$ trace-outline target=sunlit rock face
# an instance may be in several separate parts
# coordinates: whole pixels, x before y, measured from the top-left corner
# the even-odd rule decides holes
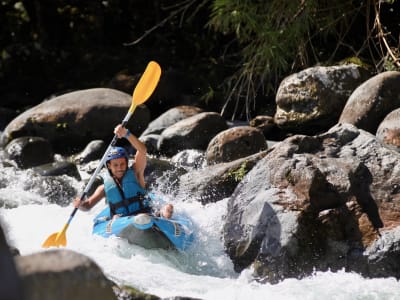
[[[348,100],[343,110],[339,120],[340,123],[350,123],[373,134],[375,134],[380,124],[390,112],[400,107],[400,72],[394,71],[387,71],[379,74],[371,78],[359,86],[352,94]]]
[[[280,84],[276,97],[277,110],[274,117],[277,125],[283,129],[295,132],[310,133],[314,134],[326,130],[336,124],[349,96],[360,84],[369,78],[369,73],[361,67],[354,64],[349,65],[322,67],[312,67],[286,77]]]
[[[400,196],[399,182],[400,170],[400,155],[384,146],[373,135],[350,124],[338,124],[325,133],[316,136],[296,135],[281,142],[268,152],[246,175],[238,185],[229,200],[224,229],[224,238],[226,250],[234,263],[236,270],[240,271],[250,266],[254,267],[256,276],[270,282],[276,282],[284,278],[306,276],[317,270],[321,271],[346,269],[371,277],[400,277],[399,267],[393,267],[394,261],[398,259],[400,238],[398,233],[400,224],[399,218]]]
[[[68,93],[43,102],[38,105],[31,108],[19,115],[8,124],[1,137],[1,144],[6,145],[13,139],[23,136],[37,136],[46,138],[51,144],[55,152],[60,153],[72,153],[80,151],[90,142],[96,139],[107,140],[111,140],[114,134],[113,129],[116,125],[120,123],[127,112],[132,102],[132,96],[116,90],[104,88],[95,88]],[[136,109],[127,126],[134,134],[139,135],[144,131],[150,120],[150,113],[148,109],[145,105],[140,105]]]

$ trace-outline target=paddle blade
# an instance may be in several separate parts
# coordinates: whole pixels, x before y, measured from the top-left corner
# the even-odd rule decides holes
[[[42,248],[59,247],[65,247],[67,243],[66,238],[66,231],[68,227],[68,224],[66,224],[62,230],[62,231],[55,233],[51,234],[42,245]]]
[[[137,84],[133,93],[132,104],[130,111],[135,109],[134,107],[143,103],[149,98],[154,91],[157,85],[161,75],[161,69],[157,62],[151,61],[147,66],[145,71]]]

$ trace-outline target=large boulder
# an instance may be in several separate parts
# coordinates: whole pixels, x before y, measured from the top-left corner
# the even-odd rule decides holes
[[[274,117],[265,115],[258,115],[249,121],[249,126],[251,126],[260,130],[268,141],[280,141],[284,139],[290,134],[286,132],[280,128],[275,123]]]
[[[180,167],[172,163],[168,160],[155,158],[150,157],[147,162],[147,166],[145,170],[145,176],[146,184],[149,189],[155,189],[167,193],[171,193],[176,187],[179,177],[187,172],[183,167]]]
[[[22,284],[16,269],[15,263],[6,239],[0,223],[0,282],[1,280],[0,289],[0,298],[10,300],[24,300],[23,295]]]
[[[400,254],[400,235],[398,234],[400,225],[400,190],[399,186],[400,166],[400,154],[381,145],[374,136],[349,124],[339,124],[326,133],[314,137],[301,135],[297,135],[280,142],[260,161],[251,170],[238,185],[229,201],[224,234],[225,247],[238,272],[253,264],[256,276],[270,282],[276,282],[284,278],[293,277],[300,278],[311,274],[316,270],[324,271],[344,269],[357,272],[369,277],[391,277],[400,278],[400,268],[392,266]]]
[[[210,142],[207,148],[206,153],[207,164],[213,164],[232,161],[241,158],[249,156],[267,149],[267,143],[264,136],[260,130],[250,126],[237,126],[221,132],[214,137]]]
[[[339,123],[350,123],[373,134],[375,134],[378,127],[387,114],[400,107],[400,72],[396,71],[388,71],[379,74],[366,81],[354,90],[347,102],[343,110],[339,119]]]
[[[111,140],[113,136],[113,130],[117,124],[119,124],[127,113],[132,101],[132,96],[116,90],[103,88],[96,88],[68,93],[43,102],[19,115],[8,124],[3,133],[1,143],[4,145],[8,143],[13,139],[23,136],[38,136],[43,137],[50,141],[55,151],[59,153],[75,153],[81,150],[91,141],[95,139]],[[139,136],[148,125],[150,118],[150,113],[146,106],[141,105],[136,108],[135,112],[127,126],[135,135]]]
[[[158,150],[159,152],[168,156],[172,156],[185,149],[192,149],[205,150],[212,138],[220,132],[229,128],[226,122],[218,113],[212,112],[203,112],[182,120],[165,129],[162,133],[158,142]]]
[[[142,136],[153,134],[161,134],[163,130],[172,125],[182,120],[197,114],[204,111],[202,109],[194,106],[189,106],[181,105],[183,106],[178,106],[170,109],[165,112],[152,121],[150,123],[146,129],[142,134]]]
[[[199,169],[201,168],[206,164],[204,151],[191,149],[187,149],[180,152],[175,155],[171,158],[171,162],[179,166],[182,166],[191,169]]]
[[[14,139],[6,146],[5,150],[6,158],[15,162],[19,168],[25,169],[44,164],[54,162],[54,155],[52,147],[48,140],[42,137],[29,136],[25,136]]]
[[[71,158],[75,163],[79,164],[83,164],[99,159],[101,159],[105,152],[107,148],[107,145],[101,140],[93,140],[79,153],[75,155],[74,154]]]
[[[370,74],[363,68],[354,64],[334,66],[323,67],[325,66],[312,67],[286,77],[281,83],[277,92],[276,99],[277,109],[275,115],[275,122],[281,128],[288,131],[310,134],[316,134],[324,131],[336,124],[349,96],[359,85],[370,77]]]
[[[24,190],[26,190],[33,194],[36,194],[48,200],[49,203],[55,203],[62,206],[67,206],[71,204],[72,199],[74,199],[78,193],[78,192],[74,186],[74,179],[67,175],[58,176],[54,175],[50,175],[51,173],[40,175],[36,173],[33,173],[29,180],[20,183]],[[55,172],[58,172],[66,174],[70,173],[69,167],[63,168],[61,165],[60,168],[55,167]],[[39,172],[43,171],[35,168],[33,172]],[[11,202],[12,198],[7,201]],[[47,167],[51,169],[51,165]]]
[[[256,163],[266,155],[266,151],[255,154],[229,162],[216,164],[199,169],[192,170],[181,176],[180,176],[177,187],[173,192],[176,198],[186,199],[189,194],[192,201],[193,200],[199,201],[204,204],[217,202],[227,197],[230,197],[238,184],[253,167]]]
[[[53,250],[24,256],[16,257],[16,266],[23,285],[26,300],[68,300],[72,299],[77,300],[85,300],[93,298],[99,300],[116,300],[117,298],[112,289],[112,284],[104,275],[98,265],[89,258],[81,254],[68,250]]]
[[[70,161],[60,160],[61,161],[56,161],[52,163],[45,164],[32,168],[34,172],[39,174],[42,176],[59,176],[66,175],[70,177],[72,177],[78,180],[82,180],[78,169],[75,163],[74,163]]]

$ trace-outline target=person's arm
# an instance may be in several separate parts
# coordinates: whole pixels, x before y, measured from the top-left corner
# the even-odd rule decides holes
[[[146,156],[147,150],[144,144],[131,134],[129,137],[129,140],[132,144],[131,140],[136,142],[136,141],[142,145],[140,148],[141,150],[137,149],[137,151],[135,155],[135,158],[134,171],[139,184],[140,184],[142,188],[145,188],[146,186],[145,182],[144,173],[146,166],[147,162],[147,158]]]
[[[104,186],[105,185],[101,185],[99,186],[98,186],[94,193],[84,201],[80,201],[80,198],[78,198],[74,199],[73,204],[74,207],[78,207],[80,210],[87,211],[89,210],[98,203],[101,199],[105,197]]]
[[[129,132],[129,130],[125,128],[120,125],[118,125],[115,129],[114,133],[117,134],[118,138],[122,138],[123,137],[127,139],[130,143],[136,150],[134,169],[135,174],[140,185],[145,189],[145,184],[144,171],[146,167],[147,161],[147,149],[144,143],[141,142],[136,136]]]

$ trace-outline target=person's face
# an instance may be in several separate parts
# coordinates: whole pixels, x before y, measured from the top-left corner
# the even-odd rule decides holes
[[[127,162],[125,158],[121,157],[121,158],[114,159],[108,162],[108,166],[111,172],[117,179],[121,179],[124,175],[126,170],[127,170]]]

